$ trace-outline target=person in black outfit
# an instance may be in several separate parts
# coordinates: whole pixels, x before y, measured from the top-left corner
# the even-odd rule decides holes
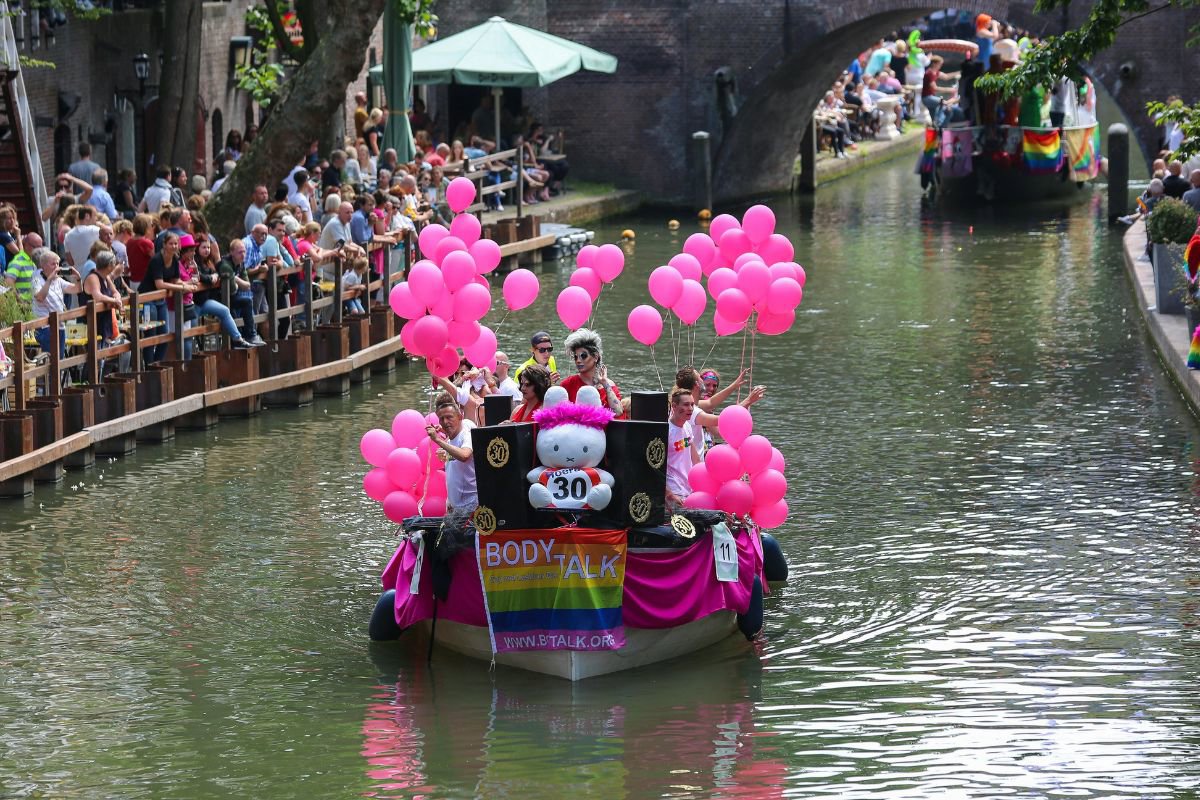
[[[1178,198],[1182,198],[1185,192],[1192,188],[1190,182],[1186,179],[1182,177],[1183,163],[1177,160],[1173,160],[1168,165],[1168,174],[1163,180],[1164,194],[1169,197]]]

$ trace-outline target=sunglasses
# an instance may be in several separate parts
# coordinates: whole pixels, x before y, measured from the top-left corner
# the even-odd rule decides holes
[[[592,355],[586,351],[573,355],[574,361],[579,362],[588,360]]]
[[[536,352],[543,353],[549,353],[553,352],[553,346],[547,346],[545,347],[538,347]]]

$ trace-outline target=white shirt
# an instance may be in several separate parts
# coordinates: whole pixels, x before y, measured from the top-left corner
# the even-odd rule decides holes
[[[161,178],[157,178],[151,186],[147,188],[143,196],[143,201],[146,205],[147,210],[152,214],[157,213],[161,204],[169,200],[171,189],[170,184],[165,180]]]
[[[64,291],[65,281],[56,274],[49,279],[50,285],[44,302],[38,302],[37,295],[47,282],[41,269],[36,269],[31,277],[31,282],[30,286],[33,297],[32,306],[34,317],[47,317],[52,311],[65,312]]]
[[[680,427],[669,421],[666,488],[680,499],[686,498],[691,492],[688,475],[693,464],[693,454],[698,458],[701,451],[701,437],[696,435],[696,427],[690,418]]]
[[[478,501],[475,468],[473,458],[464,462],[451,457],[446,465],[447,499],[449,506],[457,510],[469,510],[478,506]],[[449,444],[462,448],[471,448],[470,431],[476,426],[468,420],[462,420],[460,433],[449,440]]]
[[[507,395],[514,399],[518,403],[523,400],[518,383],[510,377],[507,377],[497,385],[497,393]]]
[[[301,222],[312,221],[312,216],[311,207],[307,195],[298,191],[294,191],[288,195],[287,202],[300,208],[300,213],[302,217]]]
[[[88,259],[88,255],[92,245],[99,239],[100,228],[96,225],[78,225],[68,231],[64,238],[64,247],[72,259],[71,265],[80,269]]]
[[[335,217],[329,220],[324,227],[318,242],[319,247],[326,250],[338,248],[338,240],[345,242],[354,242],[349,223],[342,223],[339,218]]]

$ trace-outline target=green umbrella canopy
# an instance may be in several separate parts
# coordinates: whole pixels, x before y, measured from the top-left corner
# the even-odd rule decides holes
[[[537,87],[546,85],[583,69],[612,74],[617,68],[617,59],[613,56],[553,35],[509,22],[497,16],[481,24],[416,50],[412,58],[413,82],[420,84],[458,84],[500,87]],[[382,68],[378,65],[371,72],[382,75]]]

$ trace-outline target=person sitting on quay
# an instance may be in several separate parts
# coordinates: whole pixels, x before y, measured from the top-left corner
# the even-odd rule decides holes
[[[1189,176],[1189,183],[1191,188],[1183,195],[1181,199],[1195,210],[1200,215],[1200,169],[1193,169]]]
[[[537,364],[546,368],[550,376],[550,385],[558,385],[560,378],[553,353],[554,349],[549,332],[543,331],[537,331],[531,338],[531,356],[517,368],[513,376],[519,381],[522,372],[528,367]]]
[[[78,270],[73,267],[66,268],[66,277],[59,273],[60,259],[58,255],[48,248],[43,247],[34,251],[31,255],[38,268],[31,278],[32,303],[33,319],[49,316],[51,312],[66,312],[65,294],[78,294],[83,291]],[[34,331],[35,338],[44,352],[50,353],[51,334],[48,327],[41,327]],[[65,325],[59,325],[60,358],[66,355],[66,336]]]
[[[666,471],[666,499],[669,510],[673,511],[681,506],[691,491],[688,476],[692,466],[702,461],[703,441],[694,418],[697,410],[691,390],[676,386],[672,390],[668,399],[670,404]]]
[[[540,364],[534,363],[523,367],[518,382],[521,402],[514,410],[510,418],[510,422],[532,422],[532,414],[542,407],[545,395],[551,384],[551,373],[546,367]]]
[[[246,245],[242,239],[233,239],[230,243],[228,251],[217,267],[218,274],[223,282],[231,280],[230,311],[242,320],[239,330],[243,339],[256,346],[266,344],[255,328],[252,284],[245,265],[246,253]]]
[[[1160,201],[1165,197],[1163,181],[1158,178],[1153,178],[1144,193],[1137,198],[1138,211],[1130,215],[1119,217],[1119,221],[1125,224],[1132,224],[1149,216]]]
[[[442,393],[436,397],[434,406],[440,427],[426,426],[426,432],[432,444],[442,451],[438,455],[446,462],[447,511],[468,512],[478,506],[478,499],[475,468],[473,460],[470,432],[476,426],[468,420],[464,419],[460,407],[449,393]]]
[[[566,389],[570,401],[575,402],[578,391],[585,386],[593,386],[599,393],[602,406],[613,412],[618,419],[622,414],[621,395],[615,382],[608,377],[607,366],[603,361],[601,336],[588,328],[580,328],[568,336],[565,342],[567,350],[571,353],[578,373],[563,379],[559,385]]]
[[[1168,197],[1180,199],[1191,187],[1189,180],[1182,177],[1183,163],[1178,160],[1172,160],[1167,167],[1168,174],[1163,180],[1164,194]]]
[[[104,249],[96,254],[94,268],[85,278],[83,284],[84,293],[90,296],[96,305],[97,332],[101,339],[101,348],[107,348],[123,341],[119,331],[118,320],[123,303],[113,279],[117,264],[114,254],[110,250]],[[118,369],[123,372],[128,370],[131,357],[131,353],[123,353],[118,356]],[[100,360],[98,367],[99,373],[103,376],[105,369],[105,360]]]
[[[221,325],[223,332],[229,337],[234,348],[245,349],[256,346],[256,342],[245,337],[234,321],[229,307],[220,301],[221,293],[221,277],[219,264],[211,243],[205,239],[196,241],[194,281],[201,287],[193,295],[193,302],[198,316],[215,317]]]

